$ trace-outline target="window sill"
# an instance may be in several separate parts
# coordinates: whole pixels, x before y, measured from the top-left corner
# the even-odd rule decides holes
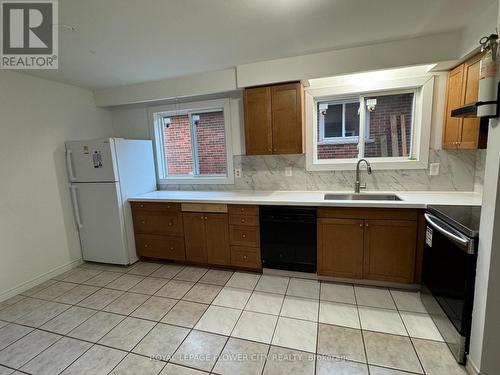
[[[209,184],[211,185],[216,184],[225,185],[230,184],[234,184],[234,175],[230,174],[229,176],[219,177],[210,176],[204,177],[183,177],[161,178],[158,179],[158,184],[163,185],[188,185]]]
[[[320,141],[317,142],[317,145],[335,145],[340,144],[338,145],[345,144],[356,144],[360,143],[358,137],[344,137],[346,138],[334,139],[324,139]],[[375,139],[365,139],[365,144],[375,143]]]

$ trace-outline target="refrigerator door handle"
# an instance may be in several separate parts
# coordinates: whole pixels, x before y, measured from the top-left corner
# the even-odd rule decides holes
[[[80,218],[80,214],[77,197],[77,192],[76,194],[77,187],[74,185],[70,185],[71,194],[74,211],[75,216],[75,220],[78,228],[80,229],[84,228]]]
[[[70,181],[75,181],[76,179],[76,178],[73,171],[72,164],[72,157],[71,159],[72,151],[69,149],[67,149],[66,152],[66,161],[69,178]]]

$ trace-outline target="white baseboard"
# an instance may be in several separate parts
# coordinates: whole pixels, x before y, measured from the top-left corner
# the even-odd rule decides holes
[[[21,293],[58,275],[69,270],[78,266],[84,262],[81,258],[61,266],[55,268],[41,275],[34,278],[15,287],[0,293],[0,302],[1,302]]]
[[[471,375],[481,375],[481,373],[479,369],[477,367],[470,359],[471,358],[467,358],[466,367],[467,372]]]

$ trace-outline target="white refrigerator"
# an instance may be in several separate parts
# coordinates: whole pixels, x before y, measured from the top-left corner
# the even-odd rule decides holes
[[[131,210],[127,199],[131,196],[149,192],[156,190],[156,178],[153,155],[152,141],[144,140],[129,140],[117,138],[102,139],[85,141],[72,141],[66,142],[66,159],[71,195],[74,211],[75,221],[79,231],[83,259],[89,261],[125,265],[131,264],[138,260],[136,253]]]

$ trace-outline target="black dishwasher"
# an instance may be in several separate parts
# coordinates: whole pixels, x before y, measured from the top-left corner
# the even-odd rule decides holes
[[[260,215],[261,251],[262,264],[264,268],[268,268],[316,273],[316,245],[317,241],[316,236],[317,231],[316,226],[316,208],[308,207],[270,206],[260,206]]]

